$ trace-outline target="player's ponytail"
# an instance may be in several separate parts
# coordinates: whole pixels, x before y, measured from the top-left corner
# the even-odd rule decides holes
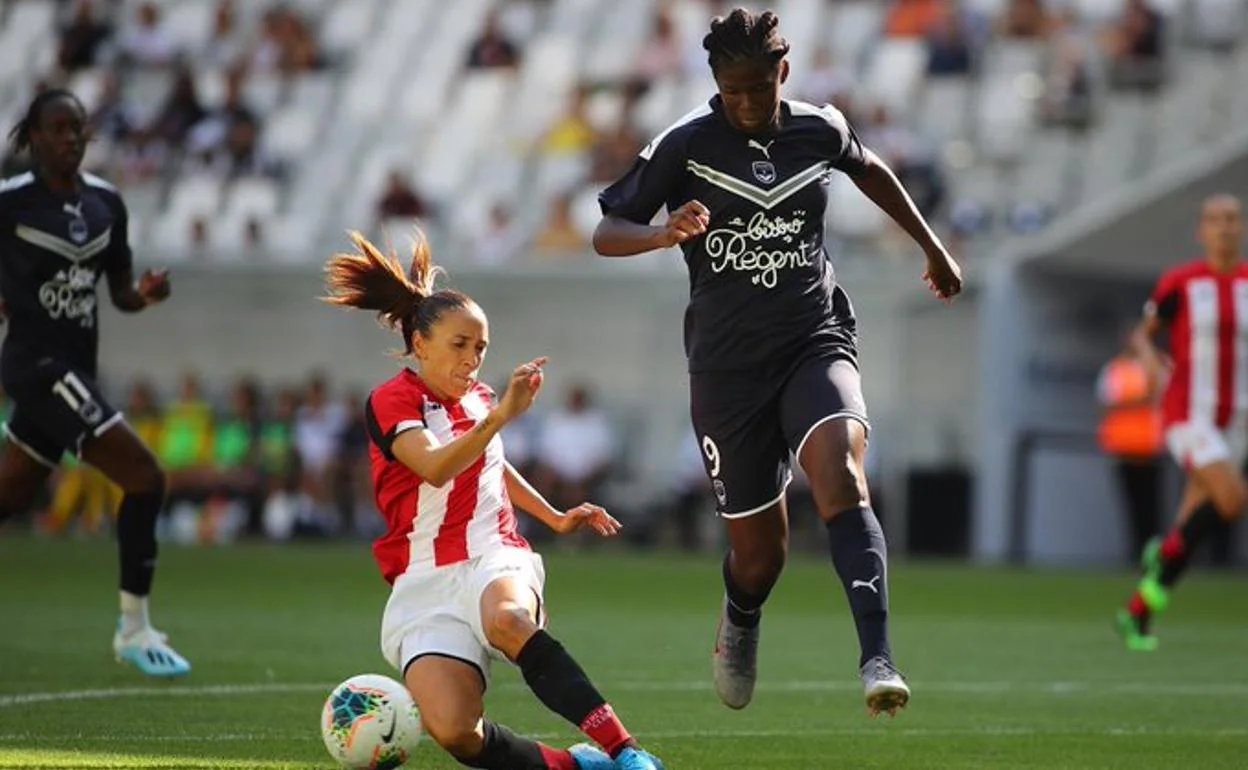
[[[711,21],[710,31],[703,40],[703,47],[708,53],[709,64],[713,72],[718,72],[723,65],[751,60],[762,59],[776,63],[785,57],[790,49],[789,43],[779,34],[778,26],[779,22],[778,16],[772,11],[765,11],[757,16],[743,8],[736,8],[725,18],[717,17]]]
[[[452,307],[462,307],[472,300],[455,290],[434,291],[436,279],[445,272],[433,263],[430,246],[422,233],[417,232],[414,243],[411,270],[406,275],[396,255],[384,254],[361,233],[353,231],[350,235],[357,249],[357,253],[339,253],[330,258],[325,268],[328,293],[323,299],[332,304],[376,312],[383,326],[398,331],[404,339],[404,355],[411,355],[414,351],[413,337],[418,332],[428,336],[434,324],[445,310]]]

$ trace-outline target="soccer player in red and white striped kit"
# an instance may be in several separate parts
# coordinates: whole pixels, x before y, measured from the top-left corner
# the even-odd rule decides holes
[[[501,399],[477,379],[490,339],[486,314],[469,296],[451,289],[434,290],[437,275],[427,243],[418,237],[410,273],[356,232],[357,253],[334,255],[326,268],[329,303],[377,312],[383,323],[402,334],[405,356],[416,362],[373,390],[365,405],[375,497],[389,530],[374,543],[374,555],[392,591],[382,619],[381,640],[384,656],[401,674],[420,711],[425,731],[464,766],[497,770],[662,770],[662,764],[640,747],[576,661],[545,628],[543,563],[516,530],[516,507],[562,534],[588,527],[604,536],[616,535],[621,525],[603,509],[587,502],[566,512],[555,510],[505,459],[499,430],[530,408],[542,385],[544,357],[515,368]],[[518,735],[483,716],[492,655],[515,663],[541,703],[579,728],[602,749],[584,743],[562,751]]]
[[[1125,608],[1118,613],[1118,629],[1129,649],[1145,651],[1156,649],[1158,639],[1150,633],[1150,620],[1169,604],[1171,590],[1187,567],[1194,550],[1217,529],[1219,519],[1231,521],[1241,516],[1248,501],[1248,487],[1241,470],[1248,453],[1248,265],[1241,256],[1244,228],[1241,202],[1231,195],[1215,195],[1204,202],[1198,231],[1205,257],[1174,267],[1162,276],[1145,308],[1145,315],[1132,341],[1146,364],[1160,371],[1167,366],[1152,340],[1162,329],[1168,330],[1172,366],[1162,407],[1167,446],[1188,477],[1177,522],[1169,534],[1151,541],[1143,556],[1144,575]]]

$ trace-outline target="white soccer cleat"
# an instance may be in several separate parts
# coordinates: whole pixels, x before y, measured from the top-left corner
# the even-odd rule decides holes
[[[868,711],[871,716],[876,716],[882,712],[887,712],[892,717],[897,711],[907,705],[911,692],[903,677],[892,662],[884,656],[877,656],[867,661],[862,667],[860,672],[864,687],[864,693]]]
[[[148,676],[167,678],[183,676],[190,673],[191,667],[188,661],[168,645],[168,636],[150,626],[128,634],[123,634],[120,629],[114,634],[113,647],[117,661],[131,664]]]

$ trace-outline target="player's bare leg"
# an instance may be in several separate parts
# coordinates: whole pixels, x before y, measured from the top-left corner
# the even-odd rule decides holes
[[[1193,551],[1216,530],[1219,520],[1232,521],[1241,516],[1248,501],[1248,486],[1239,472],[1228,460],[1221,460],[1190,471],[1179,519],[1167,535],[1147,548],[1144,557],[1145,574],[1123,610],[1119,612],[1117,620],[1118,630],[1128,648],[1137,651],[1151,651],[1157,648],[1157,638],[1149,633],[1153,617],[1168,607],[1172,589],[1187,569]]]
[[[734,709],[744,708],[752,699],[757,677],[757,659],[762,607],[783,570],[787,557],[789,531],[786,505],[783,498],[773,505],[747,516],[724,516],[730,547],[723,563],[725,597],[713,654],[713,675],[717,694],[725,705]]]

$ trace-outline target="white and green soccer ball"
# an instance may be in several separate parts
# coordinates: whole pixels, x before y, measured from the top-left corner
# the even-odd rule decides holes
[[[351,677],[334,688],[324,704],[321,721],[324,743],[331,756],[344,768],[351,770],[391,770],[403,766],[412,756],[423,733],[417,708],[405,687],[391,678],[374,674],[364,674]]]

